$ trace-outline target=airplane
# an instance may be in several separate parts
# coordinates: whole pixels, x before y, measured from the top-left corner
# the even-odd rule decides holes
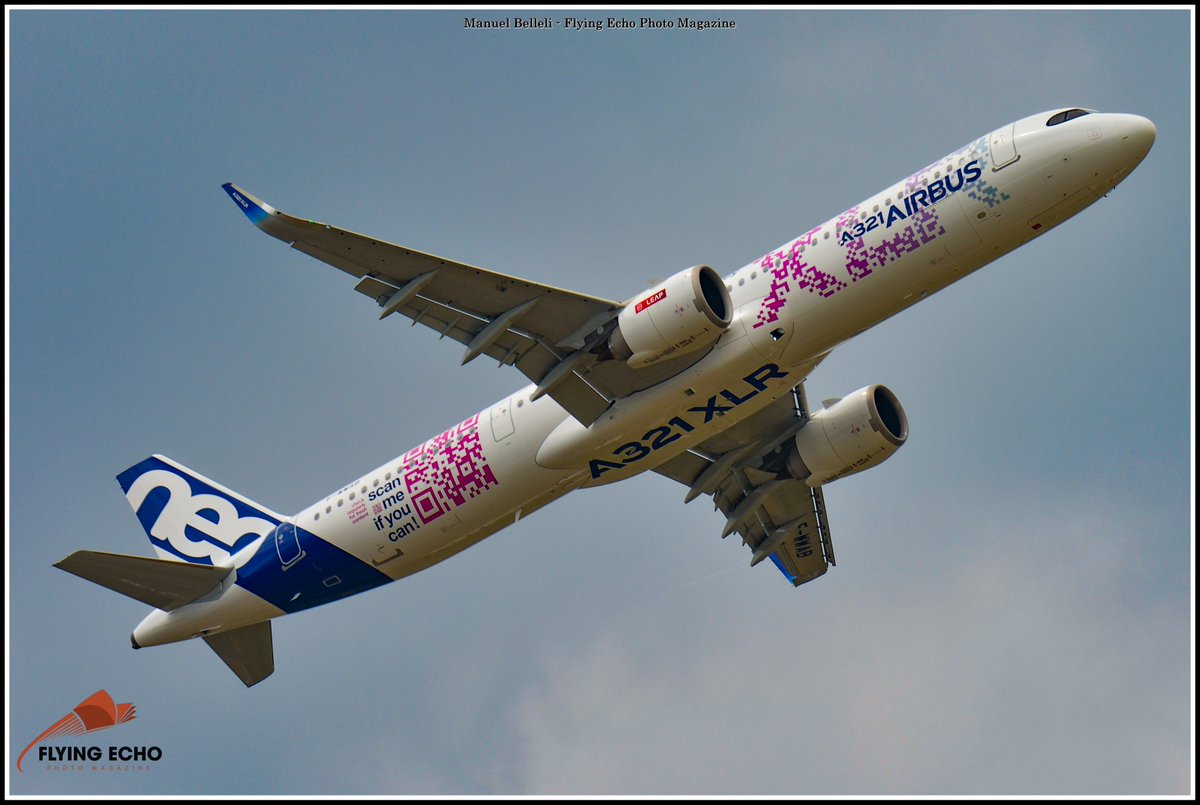
[[[439,563],[576,489],[618,482],[651,470],[681,484],[685,503],[709,495],[725,517],[720,536],[739,533],[754,567],[768,560],[794,587],[812,581],[836,564],[822,487],[887,460],[908,440],[908,418],[895,394],[878,383],[810,407],[803,382],[835,347],[1057,226],[1106,195],[1144,159],[1157,137],[1153,122],[1137,115],[1064,107],[1008,122],[724,277],[707,265],[693,266],[622,302],[594,297],[478,268],[281,212],[230,182],[222,187],[257,229],[356,278],[355,290],[377,303],[381,320],[398,314],[465,345],[462,364],[484,355],[523,373],[529,384],[290,516],[273,511],[162,455],[153,455],[116,476],[159,559],[80,550],[54,566],[155,607],[130,634],[134,649],[201,637],[249,688],[274,672],[271,620],[373,589]]]

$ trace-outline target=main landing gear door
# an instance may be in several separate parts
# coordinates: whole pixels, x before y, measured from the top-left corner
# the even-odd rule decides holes
[[[989,138],[989,143],[992,161],[992,170],[998,170],[1014,162],[1019,158],[1015,143],[1015,123],[993,132]]]

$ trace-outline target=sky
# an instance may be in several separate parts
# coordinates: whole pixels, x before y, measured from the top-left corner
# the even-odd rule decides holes
[[[733,30],[567,29],[563,17],[676,19],[683,11],[505,10],[48,10],[7,8],[7,787],[13,795],[1101,795],[1194,795],[1194,308],[1194,20],[1190,10],[701,10],[692,17],[735,21]],[[254,230],[220,187],[231,180],[279,209],[478,266],[615,300],[699,262],[729,273],[968,142],[1020,117],[1068,105],[1147,116],[1159,131],[1151,154],[1112,194],[1070,221],[837,349],[806,382],[811,401],[882,382],[898,395],[910,419],[909,442],[884,465],[825,487],[837,567],[798,589],[721,532],[724,517],[657,474],[572,494],[441,564],[395,584],[274,622],[275,675],[248,690],[198,641],[132,652],[127,638],[147,607],[51,567],[76,549],[152,555],[114,476],[160,452],[274,510],[291,514],[526,384],[525,377],[482,360],[460,367],[461,346],[377,313],[346,276]],[[158,746],[162,759],[134,770],[61,770],[17,755],[44,730],[100,688],[138,708],[135,721],[59,744]],[[553,29],[470,30],[462,18],[552,17]]]

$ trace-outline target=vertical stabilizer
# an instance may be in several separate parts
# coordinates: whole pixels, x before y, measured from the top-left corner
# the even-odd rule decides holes
[[[235,566],[249,559],[256,547],[283,521],[284,517],[163,456],[155,455],[118,474],[117,480],[160,558],[204,565]]]

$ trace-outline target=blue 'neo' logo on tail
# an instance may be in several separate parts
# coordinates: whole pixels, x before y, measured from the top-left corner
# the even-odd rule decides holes
[[[266,537],[279,524],[280,519],[248,501],[181,466],[154,455],[116,476],[118,481],[150,540],[161,557],[180,559],[192,563],[208,565],[228,564],[233,556]],[[245,552],[236,564],[243,564],[250,559],[252,552]]]

